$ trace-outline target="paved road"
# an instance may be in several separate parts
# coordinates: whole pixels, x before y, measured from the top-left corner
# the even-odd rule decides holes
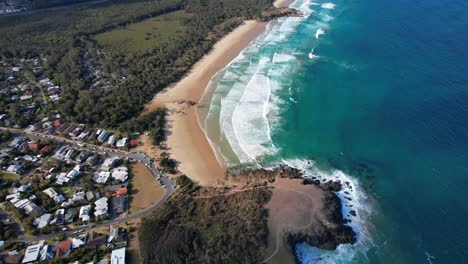
[[[93,145],[88,143],[67,139],[59,137],[36,132],[31,132],[10,128],[0,127],[0,130],[6,130],[18,134],[25,135],[34,139],[48,139],[72,145],[79,149],[94,152],[99,150],[104,152],[108,156],[116,156],[142,163],[149,168],[156,177],[160,177],[161,182],[165,187],[166,191],[162,198],[157,202],[146,208],[136,213],[98,223],[77,227],[72,229],[64,230],[45,235],[30,237],[20,236],[11,242],[21,242],[30,243],[53,238],[61,234],[72,234],[112,225],[140,218],[148,215],[154,211],[159,207],[172,195],[175,190],[175,185],[174,180],[164,175],[156,166],[149,156],[143,152],[131,152]]]

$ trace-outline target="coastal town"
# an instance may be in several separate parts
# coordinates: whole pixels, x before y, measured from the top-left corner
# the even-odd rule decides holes
[[[15,249],[4,255],[6,263],[30,263],[39,260],[43,261],[55,258],[82,259],[87,253],[82,248],[105,249],[101,254],[104,258],[102,263],[106,263],[105,253],[113,249],[112,256],[106,260],[114,259],[114,254],[125,255],[120,248],[127,244],[127,229],[118,225],[122,223],[145,215],[158,207],[153,206],[143,214],[129,214],[129,192],[132,176],[131,163],[140,163],[152,170],[155,180],[166,190],[166,194],[161,200],[167,199],[173,189],[173,181],[163,175],[143,152],[130,152],[99,147],[88,144],[84,145],[75,139],[63,141],[48,138],[47,134],[37,133],[29,133],[1,128],[1,167],[3,171],[1,179],[2,189],[0,194],[3,227],[2,246],[9,244]],[[16,249],[19,241],[30,244],[24,251]],[[15,259],[22,262],[11,261]]]

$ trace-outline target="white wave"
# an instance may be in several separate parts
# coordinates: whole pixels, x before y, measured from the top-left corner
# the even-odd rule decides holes
[[[334,9],[336,5],[333,3],[327,2],[329,3],[323,3],[321,6],[322,8],[327,9]]]
[[[317,29],[317,30],[315,34],[315,38],[318,39],[320,35],[324,35],[325,33],[325,31],[321,28]]]
[[[281,54],[275,53],[273,57],[273,63],[289,62],[294,60],[297,58],[292,55],[286,54]]]
[[[309,58],[313,60],[316,59],[320,58],[320,56],[316,55],[314,55],[311,51],[308,55]]]

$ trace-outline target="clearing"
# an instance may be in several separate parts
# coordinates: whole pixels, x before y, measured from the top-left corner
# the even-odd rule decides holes
[[[165,46],[170,46],[172,42],[176,41],[184,36],[185,32],[185,28],[183,22],[189,15],[182,10],[172,12],[152,18],[136,23],[130,24],[123,28],[116,29],[96,35],[94,38],[99,44],[105,47],[114,49],[120,52],[145,52],[157,48],[161,48]]]

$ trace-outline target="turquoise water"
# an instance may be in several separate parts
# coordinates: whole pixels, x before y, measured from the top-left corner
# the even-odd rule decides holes
[[[350,195],[338,194],[352,198],[352,202],[346,202],[344,212],[358,235],[358,244],[353,246],[340,246],[337,252],[325,252],[301,244],[295,250],[304,263],[468,263],[468,231],[464,226],[468,212],[468,105],[468,3],[460,0],[443,1],[439,0],[414,1],[388,0],[339,0],[331,2],[298,0],[292,6],[305,12],[305,18],[283,18],[274,24],[223,71],[218,74],[211,85],[215,92],[205,124],[207,134],[215,147],[230,164],[264,164],[284,162],[302,169],[309,175],[320,175],[323,179],[338,178],[352,182],[354,192]],[[358,208],[358,217],[347,216],[349,205]]]

